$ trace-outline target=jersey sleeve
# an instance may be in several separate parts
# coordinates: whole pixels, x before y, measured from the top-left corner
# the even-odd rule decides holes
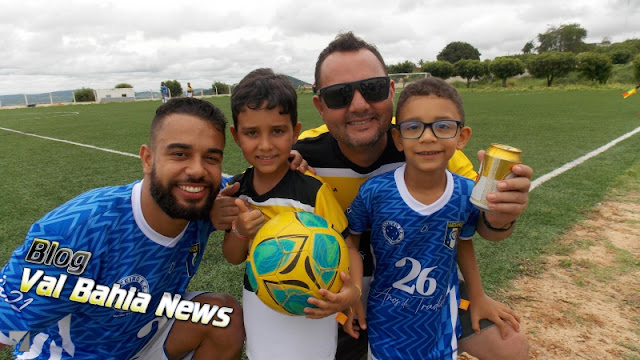
[[[470,206],[471,210],[466,222],[463,226],[459,238],[461,240],[468,240],[472,238],[476,231],[477,222],[478,220],[480,211],[471,204],[471,202],[468,202],[468,206]]]
[[[370,228],[371,224],[372,214],[370,206],[371,205],[367,195],[368,193],[367,188],[368,190],[367,181],[361,187],[356,197],[347,209],[346,213],[349,225],[350,232],[356,234],[360,234]]]
[[[92,280],[95,269],[99,268],[99,262],[88,249],[75,249],[72,242],[60,236],[39,231],[37,224],[32,227],[23,244],[15,250],[9,261],[2,269],[0,281],[0,339],[3,343],[14,335],[9,342],[14,344],[18,341],[15,337],[16,332],[27,331],[34,335],[55,324],[61,319],[69,314],[82,311],[84,303],[71,300],[72,290],[80,278]],[[69,261],[65,260],[63,253],[66,253]],[[38,230],[36,235],[34,229]]]
[[[321,125],[321,126],[311,129],[303,131],[299,136],[297,140],[301,140],[307,138],[311,138],[316,137],[324,133],[328,132],[328,129],[326,125]],[[295,149],[295,144],[294,147]]]
[[[348,234],[348,226],[347,219],[340,205],[333,194],[332,189],[324,182],[318,191],[316,196],[315,213],[323,217],[336,227],[336,228],[345,238]]]
[[[459,175],[466,177],[475,181],[477,177],[477,172],[473,169],[473,165],[466,155],[460,150],[456,150],[453,156],[449,161],[448,166],[448,170]]]
[[[220,189],[221,190],[228,186],[231,181],[233,177],[233,176],[228,175],[230,176],[222,176],[221,180],[221,184]]]

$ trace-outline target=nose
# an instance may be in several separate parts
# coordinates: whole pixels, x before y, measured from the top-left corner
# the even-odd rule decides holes
[[[264,134],[261,136],[260,137],[258,145],[260,150],[270,150],[271,148],[271,143],[270,139],[269,134]]]
[[[191,179],[200,180],[204,178],[206,174],[206,169],[203,162],[202,158],[193,158],[189,163],[185,170],[186,173]]]
[[[365,111],[370,107],[369,103],[365,100],[359,89],[356,89],[353,96],[349,109],[353,112],[360,112]]]

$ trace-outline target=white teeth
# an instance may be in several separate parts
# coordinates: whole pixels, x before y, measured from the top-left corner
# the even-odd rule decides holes
[[[204,190],[204,187],[200,186],[196,187],[197,186],[180,186],[180,189],[192,193],[196,193],[200,192]]]
[[[370,121],[369,119],[365,120],[352,122],[349,123],[352,125],[359,125],[364,124]]]
[[[275,156],[258,156],[258,159],[263,160],[269,160],[274,158],[277,156],[273,155]]]

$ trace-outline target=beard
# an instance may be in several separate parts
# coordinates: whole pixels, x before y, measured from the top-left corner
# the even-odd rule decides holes
[[[348,115],[347,122],[353,118],[373,117],[378,125],[377,130],[372,133],[365,136],[361,134],[349,134],[348,125],[343,125],[340,127],[330,130],[330,133],[342,144],[353,149],[366,149],[374,147],[385,137],[391,125],[391,120],[384,122],[380,121],[380,119],[391,119],[392,115],[392,104],[388,114],[385,112],[380,112],[373,110],[365,114],[359,114],[355,116]]]
[[[334,132],[332,134],[338,142],[355,149],[360,148],[367,148],[374,147],[386,134],[388,129],[381,127],[376,132],[367,138],[360,138],[349,135],[346,131]]]
[[[176,219],[184,219],[190,221],[194,221],[208,218],[215,199],[219,191],[220,184],[215,184],[211,182],[207,182],[201,179],[196,179],[188,178],[187,182],[204,185],[209,187],[210,191],[203,205],[198,206],[194,203],[190,206],[185,206],[181,205],[171,191],[173,187],[177,185],[178,181],[170,181],[166,186],[160,182],[156,175],[155,167],[153,167],[150,176],[150,190],[152,197],[163,211],[170,217]]]

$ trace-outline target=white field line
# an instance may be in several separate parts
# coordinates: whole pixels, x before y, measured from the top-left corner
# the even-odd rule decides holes
[[[84,144],[71,141],[54,138],[16,130],[0,127],[1,130],[12,132],[24,135],[31,136],[43,139],[65,143],[82,147],[84,147],[98,150],[117,154],[132,157],[139,158],[139,154],[133,154],[119,151],[95,146],[91,145]]]
[[[581,164],[587,160],[607,150],[622,141],[640,132],[640,127],[639,127],[627,133],[600,147],[577,159],[565,164],[558,168],[532,181],[530,191],[541,185],[545,182]],[[139,158],[139,155],[114,150],[60,139],[28,133],[16,130],[0,127],[0,129],[25,135],[74,145],[93,149],[113,153],[136,158]],[[226,177],[231,176],[223,173],[222,175]]]
[[[0,130],[3,130],[20,134],[22,135],[31,136],[43,139],[65,143],[78,146],[107,152],[126,156],[133,157],[139,159],[139,155],[137,154],[128,153],[110,149],[75,142],[71,141],[44,136],[31,133],[24,132],[16,130],[0,127]],[[224,173],[222,174],[224,177],[228,177],[232,175],[230,175]]]
[[[640,131],[640,127],[639,127],[627,133],[600,147],[577,159],[567,163],[556,169],[534,180],[531,185],[530,190],[531,191],[538,186],[551,179],[581,164],[587,160],[607,150],[615,145],[620,142],[634,135]]]

